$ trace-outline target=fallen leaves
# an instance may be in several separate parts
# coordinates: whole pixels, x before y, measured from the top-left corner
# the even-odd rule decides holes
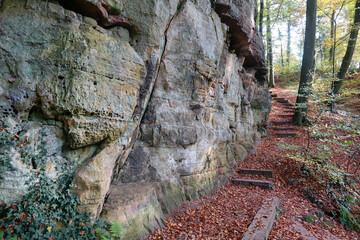
[[[173,212],[173,216],[166,221],[166,228],[156,230],[153,234],[148,236],[148,239],[240,239],[260,206],[258,199],[263,199],[264,190],[253,188],[249,188],[233,186],[230,182],[223,187],[216,190],[212,195],[204,197],[193,202],[187,202]]]
[[[360,239],[360,235],[356,232],[350,232],[333,219],[329,218],[334,227],[317,223],[312,224],[302,221],[302,216],[319,209],[308,200],[298,186],[307,184],[316,188],[313,182],[300,178],[292,160],[286,157],[286,151],[277,147],[278,142],[307,146],[306,129],[294,126],[290,126],[296,129],[283,132],[296,132],[299,137],[293,138],[279,138],[273,129],[270,129],[268,137],[262,139],[262,143],[257,146],[257,153],[248,156],[246,160],[238,168],[263,169],[274,170],[274,178],[270,178],[276,187],[276,190],[264,190],[254,187],[233,186],[230,181],[224,186],[216,190],[210,195],[191,202],[186,202],[172,212],[171,217],[167,219],[164,229],[158,229],[146,239],[204,239],[208,240],[219,239],[241,239],[245,232],[249,231],[248,227],[262,204],[264,199],[276,196],[281,200],[279,213],[269,239],[280,239],[285,240],[302,239],[300,233],[290,227],[297,222],[301,222],[305,229],[314,234],[317,239],[329,239],[330,233],[342,240],[349,239],[353,240]],[[279,117],[286,110],[282,104],[274,101],[269,121],[284,121],[284,117]],[[242,179],[270,180],[269,178],[263,176],[241,175]],[[295,102],[295,96],[286,95],[290,102]],[[278,89],[278,95],[284,95],[283,89]],[[337,114],[334,121],[340,120]],[[241,177],[237,175],[233,177]]]

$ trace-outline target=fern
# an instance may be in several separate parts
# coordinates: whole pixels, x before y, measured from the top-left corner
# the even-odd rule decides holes
[[[122,228],[119,222],[114,222],[111,224],[110,231],[113,237],[120,238],[121,236]]]
[[[114,222],[106,225],[108,226],[105,228],[98,228],[95,230],[98,238],[102,240],[112,240],[121,239],[121,233],[123,230],[119,222]]]

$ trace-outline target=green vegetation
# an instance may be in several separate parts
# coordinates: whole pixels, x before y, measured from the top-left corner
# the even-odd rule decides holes
[[[360,124],[357,120],[349,121],[329,121],[328,115],[329,115],[327,102],[329,98],[328,92],[322,90],[322,86],[328,84],[329,80],[319,78],[317,83],[309,95],[310,99],[312,112],[306,115],[311,124],[306,127],[307,141],[305,145],[283,144],[279,144],[279,147],[288,151],[286,157],[295,161],[296,171],[299,172],[300,179],[289,179],[289,183],[297,185],[302,184],[303,191],[308,196],[311,201],[315,203],[327,213],[335,217],[345,226],[351,230],[360,230],[360,222],[357,218],[359,206],[359,178],[360,158],[359,160],[360,147],[357,143],[360,133]],[[306,181],[299,181],[304,178]]]
[[[85,211],[79,209],[87,209],[80,201],[76,195],[72,193],[72,176],[73,170],[64,164],[59,163],[55,163],[57,172],[56,178],[49,176],[46,170],[47,159],[46,158],[46,142],[42,140],[46,133],[41,131],[41,136],[34,150],[29,143],[32,140],[28,138],[21,138],[2,129],[0,132],[1,147],[9,149],[12,147],[20,150],[22,160],[29,170],[27,185],[29,191],[25,194],[20,202],[14,203],[2,203],[0,207],[0,239],[87,239],[101,239],[103,240],[120,238],[122,229],[119,223],[108,224],[100,219],[93,221],[93,218]],[[2,159],[1,164],[0,173],[11,168],[8,159]]]

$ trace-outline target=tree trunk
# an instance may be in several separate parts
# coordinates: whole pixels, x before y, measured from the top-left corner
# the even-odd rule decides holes
[[[324,62],[327,57],[326,53],[328,49],[326,45],[322,43],[324,43],[326,38],[327,38],[327,34],[326,34],[324,29],[322,28],[317,30],[319,34],[316,45],[319,45],[319,50],[320,62]],[[319,22],[317,23],[319,27],[321,26],[321,22],[322,22],[320,17],[318,17],[317,21]]]
[[[264,0],[260,0],[260,6],[259,21],[259,30],[260,36],[263,36],[263,20],[264,4]]]
[[[360,0],[356,0],[355,11],[354,22],[351,29],[350,36],[348,43],[347,49],[344,57],[339,71],[337,74],[337,80],[333,82],[332,87],[332,93],[336,95],[337,94],[338,94],[342,84],[343,80],[351,62],[355,48],[358,34],[360,25]]]
[[[254,18],[255,26],[257,24],[258,10],[258,0],[254,0]]]
[[[331,20],[330,31],[331,45],[331,47],[329,51],[329,62],[331,62],[332,64],[334,53],[335,41],[334,37],[335,31],[335,10],[332,11],[330,22]]]
[[[272,40],[271,28],[270,15],[270,7],[269,0],[266,5],[267,5],[267,19],[266,23],[267,31],[266,30],[267,36],[267,56],[269,71],[269,80],[268,84],[270,88],[275,87],[274,74],[273,63],[273,59]]]
[[[288,20],[287,33],[288,37],[287,35],[287,65],[289,68],[290,64],[290,60],[291,46],[291,29],[290,20]]]
[[[281,54],[281,66],[284,67],[284,60],[283,51],[283,47],[282,42],[280,42]]]
[[[312,72],[314,68],[315,41],[316,25],[316,20],[317,0],[307,0],[306,19],[305,39],[300,80],[296,105],[295,113],[293,117],[293,121],[295,125],[300,125],[306,121],[306,115],[308,107],[308,100],[311,88],[312,76]]]
[[[283,50],[282,37],[280,29],[278,29],[278,34],[279,38],[278,39],[280,42],[280,51],[281,49],[280,54],[281,66],[284,67],[284,55]]]

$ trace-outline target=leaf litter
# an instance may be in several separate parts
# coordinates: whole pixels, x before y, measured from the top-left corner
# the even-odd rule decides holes
[[[263,169],[273,170],[275,178],[253,175],[240,175],[236,173],[224,186],[215,190],[209,195],[191,202],[187,201],[171,212],[171,216],[166,221],[165,227],[157,230],[144,239],[162,239],[166,240],[175,239],[202,239],[206,240],[225,239],[233,240],[242,239],[245,232],[249,231],[248,227],[265,199],[275,196],[280,197],[280,209],[269,237],[270,240],[283,240],[304,239],[300,231],[295,226],[300,222],[307,231],[311,233],[319,240],[328,240],[335,236],[341,240],[360,240],[360,234],[355,231],[349,231],[333,218],[326,215],[326,224],[321,217],[312,223],[306,222],[303,216],[321,211],[316,204],[311,202],[309,198],[304,194],[302,186],[306,185],[318,188],[317,184],[308,179],[301,178],[292,160],[286,157],[286,151],[277,147],[279,143],[283,143],[306,146],[307,142],[307,133],[305,129],[297,126],[290,126],[296,129],[283,132],[297,132],[297,138],[284,138],[276,136],[276,132],[270,127],[268,136],[261,139],[261,144],[257,146],[256,153],[248,156],[245,161],[239,164],[238,168]],[[275,190],[265,190],[255,187],[248,187],[233,185],[231,179],[236,178],[273,181]],[[289,111],[280,103],[274,100],[269,122],[290,120],[291,117],[278,116],[285,114],[284,111]],[[295,102],[295,97],[278,88],[277,91],[278,97],[285,97],[291,102]],[[336,114],[331,114],[324,119],[324,123],[330,123],[345,118]],[[345,161],[342,156],[336,155],[340,163]],[[303,184],[294,184],[295,180]],[[289,124],[283,127],[290,127]]]

